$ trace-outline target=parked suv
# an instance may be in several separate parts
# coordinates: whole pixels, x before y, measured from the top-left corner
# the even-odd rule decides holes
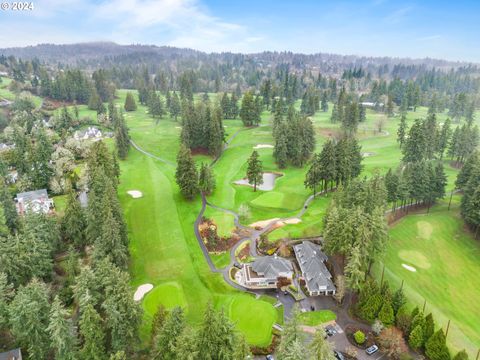
[[[377,345],[373,345],[371,346],[366,349],[366,353],[369,355],[371,355],[378,351],[379,349]]]

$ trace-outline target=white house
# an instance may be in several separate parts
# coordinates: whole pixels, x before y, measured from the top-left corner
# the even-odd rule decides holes
[[[272,256],[260,257],[251,263],[243,265],[242,272],[243,286],[250,288],[277,288],[277,285],[280,280],[292,281],[293,275],[293,267],[290,261],[274,255]]]
[[[38,213],[42,213],[46,214],[52,211],[54,207],[53,200],[49,199],[46,189],[42,189],[40,190],[30,191],[17,194],[15,200],[18,214],[22,215],[28,212]]]
[[[103,138],[102,137],[102,132],[98,128],[91,126],[86,129],[87,130],[81,131],[76,131],[74,134],[74,138],[77,140],[84,140],[91,139],[95,140]]]

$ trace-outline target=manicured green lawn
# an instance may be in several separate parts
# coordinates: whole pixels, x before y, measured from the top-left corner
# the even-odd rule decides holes
[[[300,323],[309,326],[316,326],[331,321],[336,320],[336,314],[333,312],[329,310],[320,310],[318,311],[312,311],[308,312],[308,311],[300,314]]]
[[[253,345],[262,346],[267,346],[270,344],[272,336],[271,329],[277,319],[277,312],[269,302],[261,300],[262,299],[256,300],[253,296],[241,294],[232,299],[229,305],[229,317],[235,322],[238,329],[244,333],[248,342]]]
[[[439,326],[445,329],[449,319],[451,323],[448,338],[449,344],[456,350],[466,348],[472,359],[480,345],[480,304],[479,300],[480,278],[480,243],[465,231],[464,224],[459,215],[457,198],[449,212],[447,208],[447,200],[431,209],[430,214],[422,213],[408,216],[399,221],[390,231],[390,240],[385,262],[385,276],[395,288],[400,286],[401,280],[405,281],[404,289],[412,303],[422,307],[425,299],[427,301],[426,313],[432,312]],[[403,264],[413,267],[416,271],[406,269]],[[382,269],[377,269],[378,275]]]
[[[218,254],[210,253],[210,256],[216,268],[219,269],[223,268],[229,265],[230,261],[230,253],[227,251]]]
[[[206,211],[205,209],[204,217],[213,220],[217,227],[217,234],[222,237],[230,237],[232,232],[235,227],[234,221],[234,217],[232,214],[215,209],[207,206]]]
[[[264,301],[257,301],[235,290],[225,283],[221,275],[212,273],[208,267],[194,234],[193,224],[201,206],[200,197],[190,202],[183,200],[174,181],[175,168],[148,157],[131,148],[127,161],[121,161],[121,183],[119,187],[119,195],[124,211],[129,231],[131,259],[130,268],[133,288],[145,283],[152,283],[155,287],[146,297],[144,301],[145,317],[141,332],[143,340],[148,339],[152,316],[160,303],[168,307],[180,305],[185,309],[187,320],[194,325],[202,321],[204,310],[208,302],[213,302],[217,308],[223,307],[232,320],[238,321],[239,328],[251,344],[266,345],[270,342],[273,321],[276,317],[276,313],[272,305]],[[163,120],[156,127],[150,118],[144,114],[144,107],[140,106],[136,113],[128,113],[127,120],[132,138],[147,151],[174,161],[176,156],[179,132],[178,124],[170,120]],[[237,310],[252,307],[258,306],[258,311],[266,314],[250,325],[249,313]],[[143,194],[142,198],[134,199],[127,194],[127,190],[140,190]],[[117,103],[123,103],[121,96]],[[118,92],[122,97],[125,92]]]

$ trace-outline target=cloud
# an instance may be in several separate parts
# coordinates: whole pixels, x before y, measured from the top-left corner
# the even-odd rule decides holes
[[[390,24],[397,24],[403,21],[407,16],[413,9],[413,7],[411,6],[407,6],[396,10],[388,15],[384,18],[384,21]]]

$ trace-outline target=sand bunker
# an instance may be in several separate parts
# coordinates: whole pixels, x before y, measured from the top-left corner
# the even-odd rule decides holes
[[[176,129],[181,129],[183,128],[179,126],[175,126]]]
[[[402,263],[402,267],[403,267],[409,271],[414,272],[416,272],[417,271],[415,267]]]
[[[365,157],[370,157],[375,155],[375,153],[371,152],[366,152],[362,153],[362,156]]]
[[[270,148],[274,148],[274,146],[269,144],[259,144],[253,147],[255,149]]]
[[[128,194],[132,196],[132,198],[141,198],[143,196],[142,192],[141,192],[137,190],[131,190],[126,192],[128,193]]]
[[[278,218],[273,218],[271,219],[260,221],[255,222],[249,225],[249,227],[256,228],[258,227],[263,228],[267,226],[271,223],[276,221],[281,220]]]
[[[285,224],[297,224],[301,222],[302,220],[299,218],[290,218],[292,219],[288,219],[282,222]]]
[[[134,301],[139,301],[143,299],[144,295],[153,289],[153,285],[151,284],[143,284],[138,287],[134,294]]]
[[[281,220],[278,218],[273,218],[265,220],[262,221],[258,221],[249,225],[249,227],[256,228],[262,228],[262,229],[273,223],[273,227],[274,229],[285,226],[285,225],[290,224],[297,224],[301,222],[301,218],[293,218],[285,220]]]

